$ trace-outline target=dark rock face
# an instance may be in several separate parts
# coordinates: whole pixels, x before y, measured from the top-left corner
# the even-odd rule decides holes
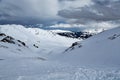
[[[37,45],[33,44],[34,47],[39,48]]]
[[[96,34],[92,34],[88,32],[64,32],[62,33],[56,33],[59,35],[72,38],[82,39],[83,40],[88,38]],[[78,42],[74,42],[71,46],[64,51],[65,52],[70,51],[74,49],[75,49],[75,47],[81,48],[83,45]]]
[[[19,46],[26,46],[25,42],[23,42],[19,40],[17,40],[10,36],[5,35],[7,34],[1,33],[0,32],[0,37],[2,37],[2,39],[0,41],[5,43],[16,44]]]
[[[91,34],[87,32],[65,32],[61,33],[56,33],[59,35],[67,37],[73,38],[86,39],[92,36],[94,34]]]
[[[14,40],[15,39],[9,36],[7,36],[0,41],[5,42],[15,44]]]
[[[70,51],[74,49],[75,49],[75,47],[81,48],[82,46],[83,45],[78,42],[73,43],[69,48],[67,48],[64,52]]]
[[[0,33],[0,42],[12,44],[18,45],[19,47],[23,46],[28,48],[28,47],[25,42],[21,41],[22,40],[17,40],[14,38],[3,33]],[[35,44],[32,45],[36,48],[38,48],[40,47]],[[0,45],[0,47],[8,48],[6,46]],[[19,51],[20,51],[20,50],[19,49]]]
[[[79,44],[77,43],[79,42],[74,42],[76,43],[73,43],[71,47],[73,47]]]
[[[19,40],[16,40],[24,46],[25,46],[27,45],[23,42]]]
[[[114,34],[114,35],[109,37],[108,39],[113,40],[119,37],[120,37],[120,34]]]
[[[0,36],[7,36],[3,33],[0,33]]]

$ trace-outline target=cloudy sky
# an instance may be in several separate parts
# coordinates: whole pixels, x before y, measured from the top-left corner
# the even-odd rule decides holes
[[[119,21],[120,19],[120,0],[0,0],[0,24],[16,23],[19,24],[37,24],[35,23],[47,24],[60,22],[75,23],[86,23],[92,21]]]

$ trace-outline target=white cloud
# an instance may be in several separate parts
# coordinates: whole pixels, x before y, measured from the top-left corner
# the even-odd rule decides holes
[[[68,9],[73,8],[82,7],[86,5],[89,5],[91,2],[91,0],[60,0],[61,2],[61,7],[60,5],[61,9]]]
[[[74,24],[76,23],[70,24],[66,24],[60,23],[62,24],[56,24],[49,27],[59,29],[71,30],[74,31],[73,29],[75,29],[75,31],[83,31],[93,33],[98,33],[103,31],[104,30],[113,29],[111,28],[119,27],[120,23],[116,23],[118,24],[111,22],[100,22],[98,23],[94,22],[90,22],[92,23],[82,24]]]

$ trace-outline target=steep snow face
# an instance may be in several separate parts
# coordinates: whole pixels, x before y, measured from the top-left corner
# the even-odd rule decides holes
[[[78,42],[78,44],[71,46],[65,53],[60,56],[62,56],[62,60],[63,60],[71,64],[83,65],[102,66],[119,66],[120,64],[120,37],[120,27],[106,31],[103,32],[88,39],[81,42]]]
[[[61,51],[63,51],[64,48],[66,48],[72,44],[73,42],[78,41],[77,39],[73,39],[64,37],[62,37],[50,31],[40,29],[36,28],[25,28],[24,26],[20,25],[0,25],[0,32],[3,33],[4,33],[15,38],[15,39],[20,40],[26,43],[31,50],[40,54],[41,52],[41,54],[45,54],[45,53],[49,54],[57,52],[57,53]]]

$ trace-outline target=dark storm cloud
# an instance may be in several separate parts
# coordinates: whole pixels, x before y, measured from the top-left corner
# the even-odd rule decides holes
[[[67,20],[69,23],[69,21],[76,22],[83,22],[91,20],[102,21],[115,20],[119,20],[120,18],[120,0],[92,0],[92,3],[91,0],[51,0],[53,1],[49,0],[0,0],[0,24],[14,23],[21,24],[31,24],[44,23],[42,24],[51,23],[55,23],[59,21],[63,22]],[[64,19],[65,18],[67,19]]]
[[[58,18],[57,13],[59,9],[59,4],[58,6],[59,2],[56,0],[51,0],[53,1],[49,0],[0,0],[0,22],[1,24],[4,23],[2,24],[7,23],[23,23],[23,24],[27,23],[25,24],[36,23],[34,24],[39,23],[47,23],[59,20],[59,16]]]
[[[92,0],[91,5],[89,5],[82,7],[77,7],[79,6],[75,7],[75,6],[71,9],[66,9],[59,11],[58,15],[59,15],[65,18],[77,20],[75,21],[79,22],[83,20],[85,21],[83,22],[92,20],[99,21],[104,21],[119,20],[120,18],[120,13],[119,15],[120,11],[120,0]]]

